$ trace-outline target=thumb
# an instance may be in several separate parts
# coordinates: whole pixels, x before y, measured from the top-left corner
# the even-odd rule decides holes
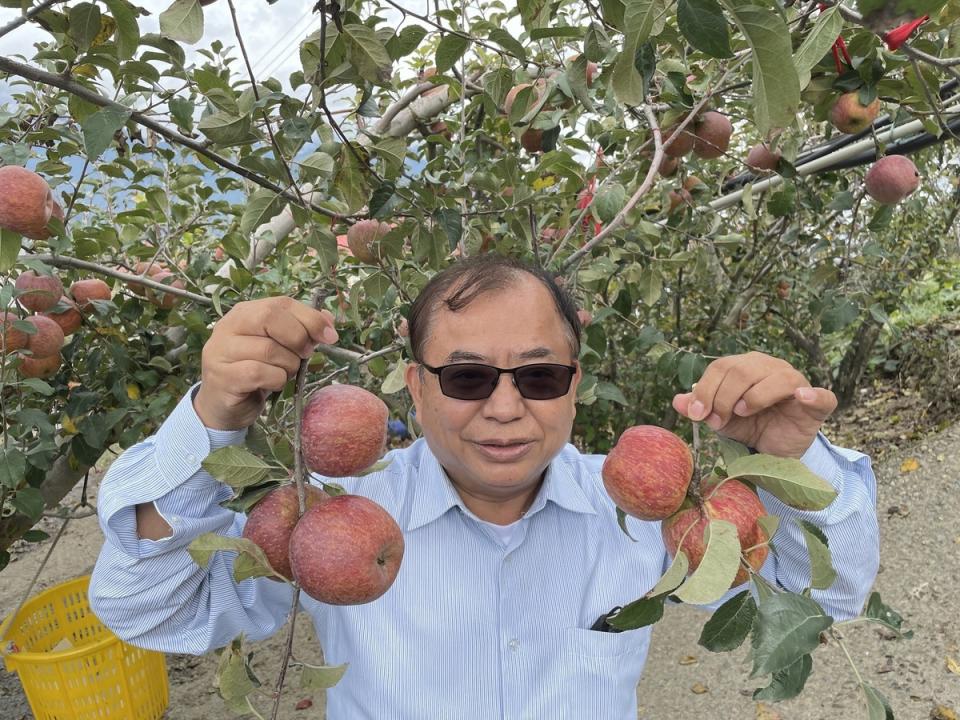
[[[826,420],[837,407],[838,402],[834,393],[824,388],[801,387],[794,390],[794,397],[799,401],[806,412],[812,417],[820,421]]]

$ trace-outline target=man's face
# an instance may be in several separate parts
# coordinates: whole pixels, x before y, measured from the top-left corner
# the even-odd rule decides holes
[[[568,394],[553,400],[524,400],[509,374],[502,374],[492,395],[488,399],[468,401],[443,396],[437,376],[411,364],[405,377],[416,407],[417,417],[432,451],[460,491],[488,501],[506,500],[528,491],[538,483],[546,467],[569,439],[575,414],[576,389],[581,376],[579,364]],[[549,292],[537,279],[522,273],[510,287],[480,296],[455,314],[441,305],[433,315],[422,361],[433,367],[459,362],[477,362],[505,368],[540,362],[570,365],[575,363],[569,340],[570,333]]]

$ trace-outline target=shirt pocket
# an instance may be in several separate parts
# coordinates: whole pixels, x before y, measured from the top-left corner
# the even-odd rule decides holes
[[[562,717],[571,720],[593,717],[615,720],[636,718],[636,689],[647,655],[650,635],[649,628],[617,633],[602,632],[579,628],[561,629],[561,645],[564,664],[569,684],[569,693]]]

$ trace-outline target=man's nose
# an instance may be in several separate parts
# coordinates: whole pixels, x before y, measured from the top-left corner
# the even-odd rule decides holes
[[[513,375],[504,373],[499,376],[498,382],[492,393],[485,401],[483,410],[485,415],[501,422],[507,422],[523,415],[526,409],[523,398],[516,387]]]

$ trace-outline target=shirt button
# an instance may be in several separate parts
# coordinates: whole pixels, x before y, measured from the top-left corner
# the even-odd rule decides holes
[[[511,650],[515,652],[518,650],[519,646],[519,641],[515,638],[513,639],[512,639],[508,642],[508,646]]]

